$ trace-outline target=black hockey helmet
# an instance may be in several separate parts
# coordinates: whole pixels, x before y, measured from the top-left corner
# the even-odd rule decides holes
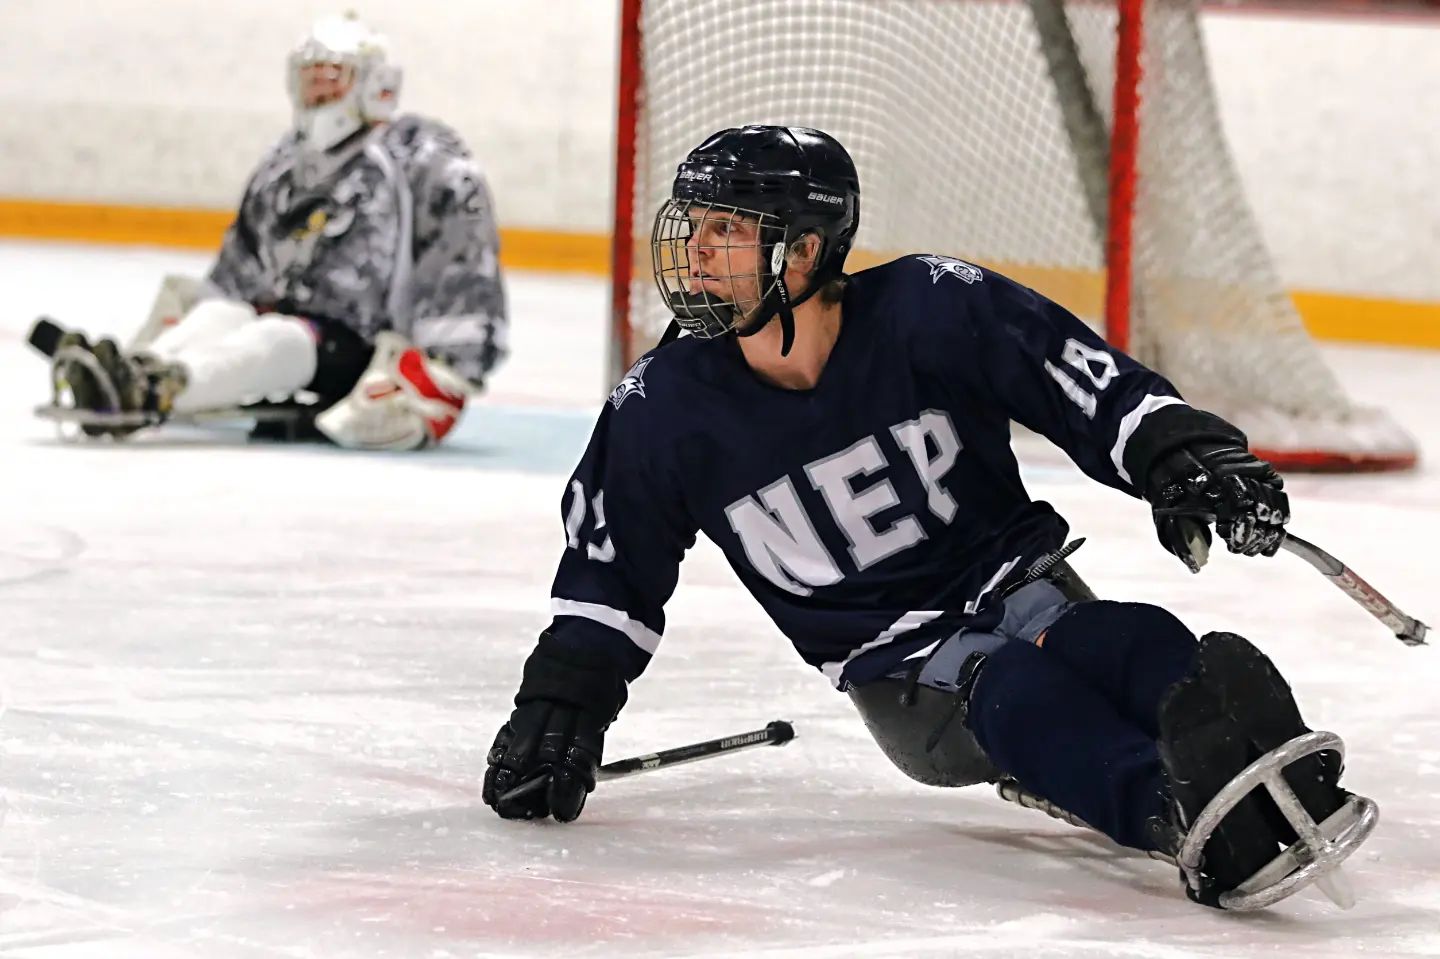
[[[657,214],[652,237],[654,275],[661,294],[675,318],[662,343],[674,338],[681,329],[703,338],[714,338],[734,330],[737,319],[754,314],[755,319],[740,335],[754,334],[778,314],[784,330],[782,352],[787,354],[793,341],[793,307],[803,302],[831,280],[841,275],[859,223],[859,184],[855,164],[843,146],[830,135],[811,128],[751,125],[718,131],[694,149],[678,167],[670,198]],[[727,301],[707,292],[691,293],[690,239],[709,221],[730,219],[737,215],[757,222],[756,241],[744,245],[759,248],[755,268],[756,298],[742,302]],[[819,236],[820,248],[808,289],[794,301],[784,281],[785,256],[794,242],[811,233]],[[723,249],[726,264],[735,245],[726,240],[723,246],[707,243],[707,250]]]

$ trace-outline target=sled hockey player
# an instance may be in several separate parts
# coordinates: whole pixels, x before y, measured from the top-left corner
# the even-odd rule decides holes
[[[1010,780],[1126,846],[1177,856],[1191,827],[1221,790],[1283,775],[1301,807],[1251,789],[1195,837],[1204,854],[1184,875],[1190,898],[1209,905],[1263,905],[1330,870],[1365,838],[1354,826],[1366,801],[1339,787],[1340,745],[1295,756],[1275,751],[1308,732],[1284,679],[1254,644],[1229,632],[1197,637],[1171,613],[1154,605],[1096,599],[1065,562],[1068,525],[1049,504],[1028,498],[1009,442],[1012,419],[1049,438],[1093,479],[1150,503],[1160,544],[1195,572],[1206,562],[1211,524],[1233,553],[1271,556],[1280,548],[1290,511],[1280,478],[1230,423],[1186,404],[1167,380],[1112,348],[1065,309],[1001,275],[946,256],[912,255],[848,276],[841,272],[859,222],[859,181],[851,158],[834,138],[812,129],[754,125],[715,133],[686,157],[653,227],[655,282],[676,320],[660,346],[638,361],[611,394],[561,503],[566,545],[553,585],[552,620],[525,663],[514,709],[490,750],[482,797],[502,818],[575,820],[594,786],[605,734],[659,644],[682,556],[703,530],[803,659],[850,696],[880,747],[903,772],[924,783],[950,786]],[[1312,848],[1317,822],[1328,839],[1349,828],[1342,850],[1311,857]]]
[[[92,345],[81,333],[64,333],[54,345],[56,382],[69,389],[86,433],[124,435],[143,425],[307,392],[319,401],[309,409],[321,434],[344,447],[410,450],[438,443],[454,427],[466,403],[506,354],[507,321],[494,214],[486,180],[456,133],[435,120],[396,113],[402,71],[387,61],[385,40],[351,16],[320,20],[287,60],[287,83],[295,123],[255,170],[207,279],[167,278],[149,322],[128,350],[105,338]]]

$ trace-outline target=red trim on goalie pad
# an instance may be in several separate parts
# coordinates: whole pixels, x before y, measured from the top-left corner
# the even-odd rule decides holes
[[[1372,453],[1352,453],[1312,450],[1269,450],[1257,447],[1253,449],[1255,455],[1269,462],[1282,472],[1337,473],[1382,472],[1404,471],[1414,468],[1419,460],[1415,452],[1390,454]]]
[[[407,381],[421,397],[449,405],[455,412],[438,417],[426,417],[425,421],[433,442],[438,443],[456,424],[459,414],[464,408],[466,397],[462,394],[455,394],[442,389],[436,384],[426,368],[424,355],[417,349],[411,348],[403,352],[397,362],[397,373]]]

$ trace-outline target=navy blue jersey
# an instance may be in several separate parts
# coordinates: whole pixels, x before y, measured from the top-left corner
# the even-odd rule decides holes
[[[841,688],[883,676],[958,628],[996,617],[998,591],[1037,558],[1061,545],[1068,525],[1048,504],[1029,499],[1009,442],[1012,419],[1051,439],[1093,479],[1135,496],[1138,492],[1124,465],[1125,444],[1144,415],[1180,399],[1169,382],[1107,344],[1067,310],[1005,277],[947,257],[908,256],[849,278],[837,341],[814,389],[790,390],[769,385],[750,371],[733,337],[711,342],[684,338],[642,357],[612,393],[562,499],[566,546],[553,586],[552,632],[558,639],[609,651],[633,680],[657,649],[683,555],[700,530],[720,547],[736,574],[806,661]]]

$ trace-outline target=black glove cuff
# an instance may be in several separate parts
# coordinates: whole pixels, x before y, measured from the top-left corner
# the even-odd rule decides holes
[[[625,703],[628,695],[626,682],[618,665],[601,651],[584,649],[560,643],[548,630],[541,634],[537,645],[525,663],[522,681],[515,697],[517,707],[536,700],[563,704],[602,717],[602,730],[608,727]]]
[[[1181,404],[1172,404],[1157,409],[1145,415],[1128,441],[1123,456],[1123,464],[1134,485],[1144,492],[1153,468],[1165,454],[1196,441],[1207,440],[1232,443],[1248,448],[1248,437],[1234,425],[1211,413]]]

